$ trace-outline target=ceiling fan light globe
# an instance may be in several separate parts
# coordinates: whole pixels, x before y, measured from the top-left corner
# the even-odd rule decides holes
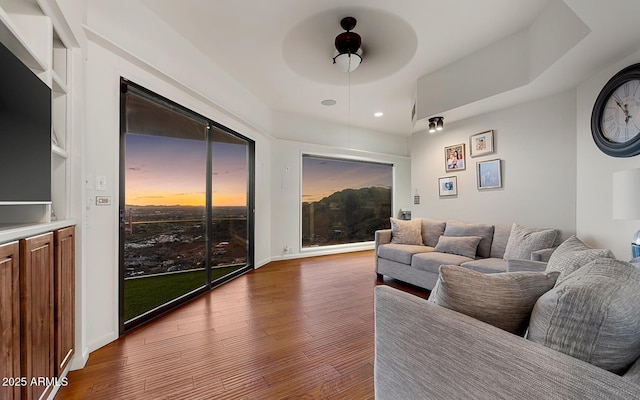
[[[341,71],[346,73],[354,71],[362,62],[362,58],[360,54],[362,52],[358,50],[358,53],[345,53],[339,54],[333,58],[333,62],[336,67]]]

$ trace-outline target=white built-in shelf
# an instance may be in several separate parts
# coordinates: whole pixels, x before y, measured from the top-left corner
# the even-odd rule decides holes
[[[68,89],[66,84],[62,78],[53,70],[51,72],[53,87],[53,92],[64,93],[64,94],[68,93]]]
[[[43,72],[49,69],[48,63],[44,61],[41,57],[34,53],[32,49],[22,38],[24,37],[11,18],[1,7],[0,9],[0,41],[23,61],[27,66],[33,70]]]
[[[53,154],[59,157],[66,159],[68,158],[68,152],[60,147],[54,144],[51,145],[52,154]]]
[[[70,167],[70,133],[69,124],[71,104],[71,88],[69,59],[70,49],[64,44],[69,42],[70,38],[67,25],[59,18],[57,9],[51,5],[57,1],[49,0],[0,0],[0,41],[52,89],[51,136],[51,202],[0,202],[0,243],[23,233],[32,234],[41,229],[45,231],[51,227],[52,219],[60,218],[63,222],[70,214],[70,178],[72,169]]]

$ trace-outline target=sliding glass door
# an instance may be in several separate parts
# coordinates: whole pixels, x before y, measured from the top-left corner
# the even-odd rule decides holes
[[[245,140],[228,133],[216,127],[212,127],[211,132],[212,139],[211,143],[212,163],[211,181],[212,189],[211,201],[212,205],[211,260],[211,279],[214,284],[227,275],[235,272],[238,267],[246,264],[249,251],[249,205],[247,193],[249,193],[250,148],[249,143]]]
[[[121,134],[120,269],[121,273],[120,314],[121,331],[131,328],[219,284],[252,268],[252,244],[253,142],[213,122],[139,86],[123,80],[121,100]]]

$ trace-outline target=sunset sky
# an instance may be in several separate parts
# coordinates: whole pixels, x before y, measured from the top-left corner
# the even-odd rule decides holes
[[[349,188],[356,189],[368,187],[392,187],[392,168],[388,165],[366,163],[310,157],[303,157],[302,202],[310,202],[319,200],[336,192]]]
[[[206,145],[204,141],[132,134],[126,134],[126,177],[125,200],[127,205],[193,205],[200,206],[205,204]],[[381,187],[392,187],[392,168],[386,165],[309,157],[303,157],[302,202],[316,201],[346,188]],[[213,147],[213,206],[246,206],[247,180],[247,147],[243,145],[214,142]]]
[[[126,178],[125,200],[127,205],[205,205],[206,149],[205,141],[201,141],[154,136],[126,134]],[[246,205],[247,180],[247,147],[242,145],[221,143],[213,143],[213,206],[239,206]]]

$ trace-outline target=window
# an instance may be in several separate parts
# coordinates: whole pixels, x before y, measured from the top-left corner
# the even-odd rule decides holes
[[[392,200],[393,166],[388,164],[332,158],[309,155],[302,155],[302,248],[372,241],[376,230],[390,227],[389,218],[392,214]]]

